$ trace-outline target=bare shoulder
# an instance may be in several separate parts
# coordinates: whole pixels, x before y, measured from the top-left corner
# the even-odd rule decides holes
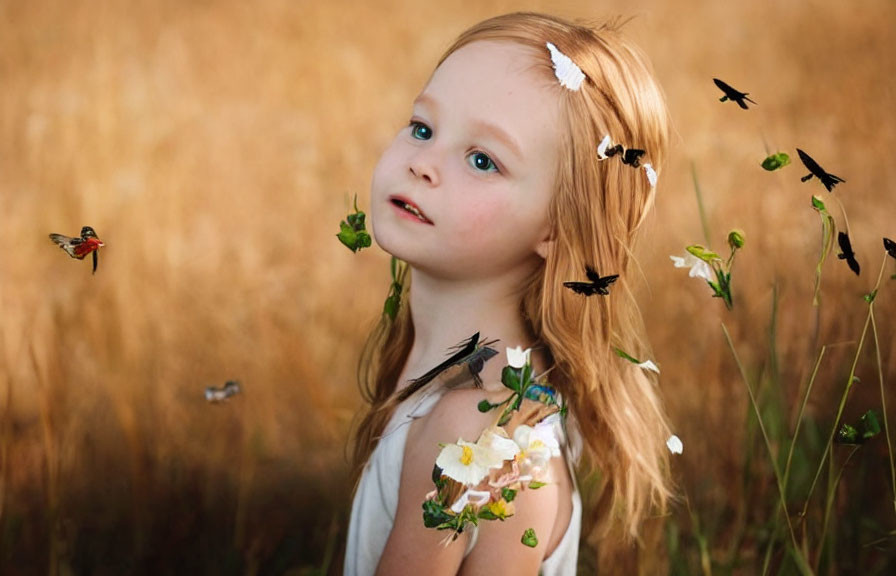
[[[488,393],[480,389],[458,389],[445,393],[429,414],[415,422],[414,431],[409,436],[409,441],[428,441],[434,439],[438,442],[456,442],[460,437],[467,441],[475,441],[484,429],[493,423],[495,419],[495,413],[483,413],[478,410],[478,403],[484,399],[494,401],[497,396],[493,393]]]

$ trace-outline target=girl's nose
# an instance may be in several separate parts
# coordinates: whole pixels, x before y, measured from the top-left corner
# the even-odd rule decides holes
[[[432,158],[424,154],[419,154],[410,161],[409,170],[414,177],[422,180],[430,186],[435,186],[439,184],[438,171]]]

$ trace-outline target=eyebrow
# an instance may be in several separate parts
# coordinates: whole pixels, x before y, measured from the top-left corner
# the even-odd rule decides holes
[[[503,129],[495,124],[483,119],[474,119],[472,122],[475,135],[483,134],[494,138],[504,145],[509,151],[515,155],[518,159],[522,159],[523,155],[519,146],[515,140]],[[436,100],[422,92],[414,101],[415,105],[420,104],[437,109],[440,107]]]

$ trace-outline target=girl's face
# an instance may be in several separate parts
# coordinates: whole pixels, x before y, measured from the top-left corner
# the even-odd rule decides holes
[[[530,48],[508,42],[478,41],[458,49],[441,64],[414,103],[410,124],[397,135],[381,158],[373,174],[371,208],[372,227],[378,244],[391,254],[432,275],[450,279],[478,279],[511,273],[526,274],[539,264],[538,250],[543,250],[549,236],[548,210],[554,189],[558,161],[560,108],[557,93],[550,84],[554,76],[546,77],[531,69],[537,56]]]

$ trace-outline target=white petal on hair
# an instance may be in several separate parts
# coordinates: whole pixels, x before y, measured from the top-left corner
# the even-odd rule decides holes
[[[683,450],[683,444],[679,437],[674,434],[667,439],[666,443],[668,448],[672,454],[682,454]]]
[[[642,165],[644,169],[651,187],[656,187],[657,181],[657,174],[650,163],[646,163]]]
[[[600,160],[607,159],[606,150],[611,146],[612,142],[611,138],[608,133],[603,139],[598,146],[597,151],[598,156]]]
[[[561,85],[572,91],[578,91],[582,83],[585,79],[585,76],[581,69],[567,56],[558,50],[551,42],[545,43],[549,50],[557,79],[560,81]]]
[[[660,371],[653,361],[649,360],[645,361],[637,364],[637,366],[645,370],[653,371],[659,375]]]

